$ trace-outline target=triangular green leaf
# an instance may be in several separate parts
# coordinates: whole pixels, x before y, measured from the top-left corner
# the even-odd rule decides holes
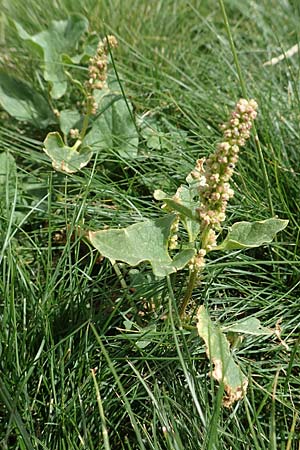
[[[132,225],[122,229],[112,229],[90,232],[88,236],[91,243],[102,255],[113,261],[122,261],[132,266],[134,266],[144,261],[150,262],[154,275],[159,276],[165,276],[178,270],[183,268],[190,260],[194,255],[194,249],[188,249],[181,252],[172,260],[168,252],[167,248],[171,225],[175,219],[175,215],[168,215],[164,217],[156,220],[150,220]]]
[[[69,65],[77,64],[75,65],[80,64],[84,65],[89,63],[89,59],[93,57],[96,53],[97,51],[97,47],[99,43],[99,36],[97,33],[93,33],[88,35],[83,44],[83,47],[80,54],[68,55],[70,54],[62,54],[62,59],[65,64],[71,64]]]
[[[204,340],[206,348],[207,355],[214,367],[212,375],[219,383],[223,383],[226,396],[223,400],[224,406],[229,407],[236,401],[240,399],[245,395],[248,383],[247,377],[243,373],[235,361],[230,351],[229,344],[225,336],[221,331],[219,327],[212,322],[207,311],[204,306],[201,306],[197,313],[197,328],[199,336]]]
[[[93,153],[89,147],[85,147],[81,148],[79,152],[73,148],[65,145],[59,133],[55,132],[50,132],[47,136],[44,142],[44,149],[45,153],[49,156],[52,161],[53,168],[58,171],[66,173],[72,173],[76,172],[82,168],[87,165],[91,158]]]
[[[228,332],[238,333],[252,335],[256,336],[265,335],[270,335],[275,333],[272,329],[265,327],[263,327],[258,319],[254,317],[249,317],[235,322],[234,324],[222,327],[222,331],[227,333]]]
[[[27,83],[22,80],[2,72],[0,72],[0,104],[10,115],[21,121],[28,121],[36,126],[44,128],[57,121],[46,100]]]
[[[143,349],[153,342],[153,337],[157,338],[156,337],[156,328],[157,328],[155,324],[151,324],[146,327],[141,327],[133,321],[127,319],[123,322],[126,332],[124,335],[128,339],[135,344],[137,348]]]
[[[78,14],[74,14],[69,16],[68,20],[52,21],[48,29],[32,36],[27,33],[20,25],[16,23],[16,27],[20,37],[39,47],[42,50],[44,59],[44,78],[52,84],[51,96],[56,99],[61,97],[65,92],[67,88],[67,78],[64,72],[61,56],[65,53],[72,53],[76,50],[78,42],[82,35],[88,28],[88,22],[86,18]]]
[[[225,239],[221,244],[214,248],[214,250],[231,250],[257,247],[261,245],[270,243],[278,232],[282,231],[288,225],[288,220],[284,220],[275,218],[253,222],[237,222],[231,227]]]
[[[91,146],[96,151],[106,150],[104,151],[114,150],[118,152],[121,157],[128,158],[134,158],[137,156],[138,144],[138,133],[133,118],[133,111],[130,103],[119,96],[114,97],[110,96],[102,99],[101,104],[103,111],[95,120],[90,131],[83,142]]]

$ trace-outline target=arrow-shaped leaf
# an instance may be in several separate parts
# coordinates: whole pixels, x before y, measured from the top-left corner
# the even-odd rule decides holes
[[[274,330],[266,327],[262,326],[260,320],[254,317],[250,317],[248,318],[242,319],[235,322],[234,324],[222,327],[222,331],[227,333],[228,332],[238,333],[257,336],[266,335],[270,335],[274,334]]]
[[[214,248],[214,250],[231,250],[257,247],[261,245],[271,243],[277,233],[283,230],[288,225],[288,220],[284,220],[275,218],[253,222],[237,222],[231,227],[225,239],[221,244]]]
[[[172,261],[167,249],[171,226],[176,216],[172,215],[168,215],[164,217],[156,220],[151,220],[131,225],[126,228],[120,229],[111,229],[92,232],[90,231],[88,237],[93,246],[104,256],[108,258],[112,261],[122,261],[132,266],[135,266],[144,261],[150,262],[154,275],[159,276],[165,276],[178,270],[183,268],[190,260],[194,255],[194,249],[186,249],[176,255]]]

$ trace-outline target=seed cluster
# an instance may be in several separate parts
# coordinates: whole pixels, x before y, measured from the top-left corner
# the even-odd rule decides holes
[[[86,86],[88,92],[87,99],[87,103],[89,106],[91,114],[96,114],[97,108],[97,104],[94,99],[93,92],[95,90],[99,90],[103,89],[106,85],[107,77],[107,71],[109,51],[110,47],[112,49],[118,46],[117,40],[114,35],[110,35],[105,38],[99,42],[97,49],[96,55],[88,61],[90,62],[88,70],[89,74],[89,79]]]
[[[230,120],[221,126],[224,137],[223,141],[219,143],[215,152],[209,156],[207,160],[203,158],[197,161],[196,167],[190,175],[200,181],[199,186],[200,206],[196,209],[203,228],[220,229],[220,225],[225,219],[225,213],[228,201],[234,195],[234,191],[230,186],[229,181],[232,176],[238,157],[240,147],[244,146],[246,141],[250,136],[250,132],[253,120],[257,117],[257,103],[253,100],[248,101],[244,99],[240,99],[231,115]]]
[[[168,244],[169,250],[173,250],[177,248],[178,244],[178,238],[179,220],[179,216],[178,214],[172,225],[170,231],[169,246]]]
[[[229,183],[234,171],[238,158],[240,147],[244,146],[246,141],[250,136],[250,132],[253,121],[257,115],[257,104],[255,100],[250,100],[240,99],[231,115],[229,121],[221,126],[223,133],[223,141],[217,145],[216,151],[209,156],[207,160],[204,158],[198,160],[194,169],[191,173],[192,178],[197,182],[200,201],[200,206],[196,209],[201,226],[202,236],[201,248],[191,262],[192,268],[201,271],[205,264],[204,256],[207,252],[212,250],[216,243],[216,230],[220,230],[221,224],[226,218],[225,214],[228,202],[233,197],[234,192]]]

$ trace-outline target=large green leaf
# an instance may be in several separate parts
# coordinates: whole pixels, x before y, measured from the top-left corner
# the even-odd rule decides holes
[[[134,122],[132,106],[128,100],[126,101],[120,96],[107,96],[101,100],[101,106],[103,110],[95,120],[90,131],[83,142],[91,147],[96,151],[111,151],[109,150],[117,151],[122,158],[134,158],[137,156],[138,146],[138,133]]]
[[[190,260],[194,255],[194,249],[186,249],[177,254],[172,261],[167,249],[171,226],[176,216],[172,214],[156,220],[150,220],[132,225],[122,229],[112,229],[90,232],[88,236],[91,243],[102,255],[108,258],[112,261],[122,261],[132,266],[135,266],[144,261],[150,262],[154,275],[159,276],[165,276],[178,270],[183,268]]]
[[[47,127],[50,123],[54,123],[57,121],[46,100],[27,83],[20,79],[14,77],[3,72],[0,72],[0,104],[10,115],[21,121],[27,121],[33,124],[37,127]]]
[[[264,244],[270,243],[278,232],[282,231],[288,225],[288,220],[284,220],[275,218],[253,222],[237,222],[231,227],[225,239],[221,244],[214,248],[214,250],[231,250],[249,248],[257,247]]]
[[[49,156],[52,161],[53,168],[58,171],[66,173],[72,173],[76,172],[88,164],[93,154],[90,148],[86,146],[81,148],[80,152],[71,147],[66,146],[63,141],[59,133],[55,132],[50,132],[47,136],[44,142],[44,149],[45,153]]]
[[[64,71],[64,67],[62,63],[62,55],[66,53],[72,54],[77,49],[78,43],[82,35],[88,28],[88,20],[82,16],[77,14],[73,14],[69,16],[68,20],[52,21],[48,29],[34,35],[30,35],[24,30],[20,24],[15,23],[19,36],[23,39],[30,42],[42,52],[44,60],[44,78],[51,83],[52,87],[51,92],[51,96],[55,99],[59,98],[66,92],[67,86],[67,78]]]
[[[219,327],[212,322],[207,311],[204,306],[201,306],[197,313],[197,328],[199,336],[204,340],[206,348],[206,353],[214,368],[212,375],[218,382],[223,384],[226,395],[223,400],[224,406],[229,407],[236,401],[240,399],[245,395],[248,384],[247,378],[243,373],[240,368],[234,360],[229,347],[229,343]]]

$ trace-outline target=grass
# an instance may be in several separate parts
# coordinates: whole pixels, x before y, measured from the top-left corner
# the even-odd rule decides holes
[[[36,80],[35,64],[16,35],[10,19],[19,20],[28,32],[39,32],[53,19],[64,19],[69,12],[80,12],[88,17],[91,31],[115,33],[120,41],[114,64],[138,115],[150,111],[161,125],[165,145],[162,150],[144,151],[130,164],[112,152],[72,177],[54,172],[42,150],[43,132],[3,117],[0,132],[1,150],[10,152],[16,158],[18,170],[18,191],[1,187],[0,370],[0,447],[6,450],[145,449],[161,450],[230,449],[295,450],[300,448],[299,403],[299,296],[300,292],[299,161],[299,55],[269,68],[262,63],[296,43],[300,11],[296,1],[229,1],[225,3],[230,27],[248,94],[258,101],[260,109],[256,127],[265,166],[265,173],[253,138],[243,152],[234,180],[236,194],[229,208],[228,221],[266,219],[274,213],[289,220],[289,226],[271,246],[209,260],[201,288],[194,295],[194,306],[204,303],[215,320],[228,324],[244,317],[255,316],[266,326],[282,328],[281,338],[246,337],[234,352],[250,381],[247,398],[228,410],[221,407],[222,391],[209,376],[209,366],[202,341],[195,334],[178,329],[175,325],[186,276],[179,274],[169,281],[153,279],[146,265],[135,272],[120,266],[129,289],[122,289],[118,275],[107,261],[100,261],[98,255],[81,243],[77,227],[91,229],[129,224],[147,217],[158,217],[161,209],[151,196],[155,187],[173,193],[193,166],[195,159],[210,152],[221,135],[218,127],[242,92],[219,5],[208,1],[158,0],[151,2],[132,0],[110,2],[86,0],[79,3],[61,0],[47,6],[41,1],[3,2],[1,45],[14,71],[29,81]],[[14,211],[22,214],[18,223]],[[125,330],[131,321],[132,333]],[[161,320],[167,310],[167,320]]]

